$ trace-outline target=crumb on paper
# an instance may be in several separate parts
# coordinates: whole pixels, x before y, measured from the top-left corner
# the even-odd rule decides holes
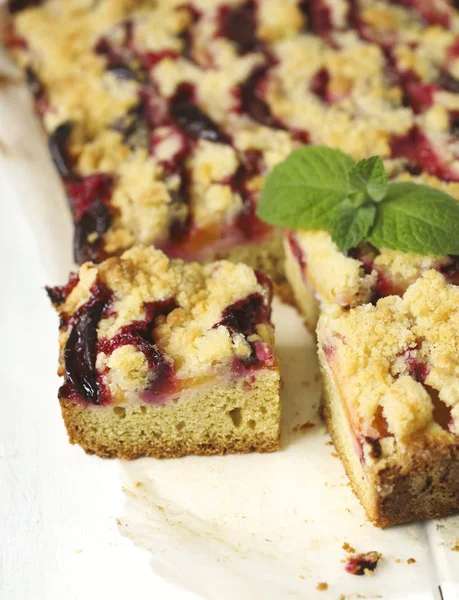
[[[408,558],[407,560],[407,564],[412,564],[416,563],[416,560],[413,558]]]
[[[339,456],[336,452],[332,452],[330,453],[332,457],[339,458]]]
[[[316,587],[317,590],[322,591],[326,591],[328,588],[328,583],[324,582],[319,582]]]
[[[355,553],[355,549],[347,542],[344,542],[342,546],[342,547],[346,552],[351,554]]]
[[[457,541],[456,539],[456,544],[451,549],[452,551],[459,552],[459,538]]]
[[[305,422],[305,423],[297,425],[293,427],[292,432],[303,431],[315,427],[315,424],[309,421]]]
[[[326,442],[326,445],[331,446],[333,446],[333,442],[330,440]]]
[[[374,551],[369,552],[355,555],[349,558],[345,566],[346,573],[347,572],[354,575],[368,575],[374,573],[379,561],[382,557],[381,553]]]
[[[302,381],[302,385],[305,387],[309,387],[311,384],[311,382],[309,381]]]
[[[305,576],[304,575],[300,575],[299,578],[304,580],[305,578]]]
[[[143,485],[141,481],[136,481],[134,485],[137,488]]]

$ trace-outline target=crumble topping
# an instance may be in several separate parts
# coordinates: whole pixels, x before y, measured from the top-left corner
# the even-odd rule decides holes
[[[50,295],[60,315],[61,374],[66,373],[66,383],[76,378],[69,363],[69,354],[79,352],[79,344],[86,349],[81,361],[83,366],[89,354],[94,353],[94,365],[87,364],[86,380],[94,377],[99,391],[107,388],[111,401],[123,401],[136,398],[151,386],[153,394],[158,379],[166,372],[169,379],[175,382],[190,380],[196,384],[219,373],[231,376],[232,372],[242,373],[251,368],[271,368],[275,366],[273,351],[273,328],[270,322],[271,291],[269,281],[245,265],[221,261],[204,265],[168,259],[161,251],[151,248],[135,247],[118,258],[113,257],[97,265],[86,263],[79,270],[77,283],[72,279],[72,286],[50,289]],[[69,348],[69,341],[76,331],[79,337],[75,348]],[[93,347],[88,347],[91,336],[94,340]]]
[[[382,457],[396,449],[400,452],[407,450],[420,439],[435,439],[441,443],[457,443],[459,414],[459,287],[447,283],[443,275],[436,271],[430,270],[408,288],[403,297],[392,296],[379,300],[375,306],[368,304],[344,311],[337,306],[330,306],[319,320],[318,337],[325,361],[343,396],[354,431],[364,438],[381,441],[377,454]]]

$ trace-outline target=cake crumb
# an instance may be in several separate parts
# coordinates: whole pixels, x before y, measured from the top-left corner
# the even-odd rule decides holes
[[[451,549],[452,551],[459,552],[459,538],[457,541],[456,539],[456,544]]]
[[[407,560],[407,564],[412,564],[416,563],[416,560],[414,558],[410,558],[408,559]]]
[[[304,431],[311,428],[315,427],[315,424],[309,421],[306,422],[302,424],[298,425],[297,425],[293,427],[292,432],[300,431]]]
[[[355,549],[347,542],[344,542],[342,547],[346,552],[351,554],[355,553]]]
[[[355,555],[349,558],[345,566],[346,573],[347,572],[354,575],[368,575],[374,573],[379,561],[382,557],[381,553],[374,551],[369,552]]]
[[[134,486],[137,488],[141,486],[142,486],[142,482],[140,481],[136,481],[138,482],[135,482]]]
[[[336,452],[332,452],[330,453],[332,457],[339,458],[339,456]]]
[[[319,582],[316,587],[317,590],[322,591],[326,591],[328,588],[328,584],[325,582]]]
[[[326,445],[331,446],[333,446],[333,442],[332,441],[328,441],[327,440]]]

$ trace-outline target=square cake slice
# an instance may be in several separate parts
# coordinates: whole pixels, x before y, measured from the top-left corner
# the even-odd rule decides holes
[[[313,231],[298,230],[286,232],[284,240],[285,252],[285,272],[294,296],[295,301],[309,329],[314,331],[321,309],[331,304],[335,304],[345,309],[367,303],[375,303],[378,299],[391,295],[400,295],[426,271],[434,269],[442,273],[450,283],[459,284],[459,262],[457,257],[445,256],[423,256],[415,253],[376,247],[365,242],[345,253],[339,250],[327,231]],[[446,183],[430,176],[412,177],[401,178],[429,185],[446,192],[459,200],[459,184],[452,182]]]
[[[58,394],[70,442],[80,444],[86,451],[104,457],[136,458],[141,456],[176,457],[188,454],[218,454],[255,451],[268,452],[279,449],[280,421],[279,371],[274,352],[274,329],[270,320],[272,294],[270,280],[245,265],[221,261],[203,265],[170,259],[154,248],[137,247],[97,264],[85,263],[65,286],[48,288],[48,293],[60,317],[60,349],[59,374],[65,377]]]
[[[355,492],[371,520],[380,527],[415,520],[445,516],[459,508],[459,288],[448,283],[441,273],[431,269],[407,289],[403,297],[392,296],[379,300],[375,306],[368,304],[345,310],[335,305],[321,315],[317,326],[319,358],[324,382],[324,413],[328,427]]]

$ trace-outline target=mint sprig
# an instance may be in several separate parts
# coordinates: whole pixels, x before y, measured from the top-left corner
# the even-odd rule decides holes
[[[266,180],[257,212],[258,216],[269,224],[294,229],[316,230],[320,229],[329,231],[333,240],[343,252],[366,240],[377,246],[425,255],[432,254],[459,254],[459,202],[449,195],[437,189],[411,182],[400,182],[388,183],[387,176],[382,160],[376,156],[356,162],[349,156],[340,151],[321,146],[307,146],[292,152],[285,160],[274,168]]]

